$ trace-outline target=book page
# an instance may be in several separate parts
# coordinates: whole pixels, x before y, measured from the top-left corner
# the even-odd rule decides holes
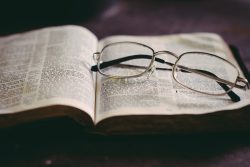
[[[105,77],[101,74],[97,74],[97,93],[96,98],[97,102],[96,121],[97,122],[108,117],[127,115],[167,115],[190,114],[201,114],[223,110],[230,110],[242,107],[250,104],[250,100],[249,91],[245,91],[237,89],[233,89],[235,93],[239,95],[242,101],[236,103],[231,101],[228,95],[218,96],[214,96],[198,93],[183,87],[174,80],[172,75],[172,71],[167,71],[155,70],[153,74],[149,76],[146,74],[137,78],[119,79],[114,79]],[[220,36],[210,33],[196,33],[192,34],[184,34],[146,37],[134,36],[114,36],[103,39],[99,44],[99,51],[104,46],[113,42],[128,41],[138,42],[149,46],[153,48],[155,52],[165,50],[173,52],[178,56],[185,52],[198,51],[206,52],[214,54],[224,58],[232,62],[237,65],[227,46]],[[124,50],[112,50],[112,51],[121,53]],[[191,83],[195,85],[199,83]]]
[[[25,33],[0,38],[0,95],[0,114],[9,114],[31,109],[54,105],[62,105],[71,106],[83,110],[88,113],[93,120],[94,114],[95,90],[95,76],[93,76],[89,69],[93,63],[92,55],[97,47],[97,39],[91,32],[84,28],[76,26],[62,26],[60,27],[46,28]]]

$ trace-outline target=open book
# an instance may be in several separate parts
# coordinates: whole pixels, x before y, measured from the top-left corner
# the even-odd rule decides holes
[[[143,43],[157,50],[167,50],[179,55],[184,52],[191,51],[202,51],[215,54],[229,60],[238,67],[242,76],[243,74],[227,45],[219,35],[212,33],[197,33],[154,36],[113,36],[98,40],[96,36],[85,28],[77,26],[63,26],[47,28],[0,38],[0,128],[24,122],[53,117],[68,116],[79,122],[87,129],[94,132],[113,133],[154,133],[181,130],[186,131],[225,128],[234,126],[228,123],[233,120],[234,114],[249,110],[250,100],[249,91],[233,89],[241,98],[240,102],[232,102],[228,96],[210,96],[193,92],[178,85],[173,79],[170,72],[162,75],[156,71],[149,77],[145,76],[130,80],[124,79],[112,79],[91,71],[91,66],[97,65],[93,58],[93,53],[98,51],[106,45],[114,42],[125,41],[131,41]]]

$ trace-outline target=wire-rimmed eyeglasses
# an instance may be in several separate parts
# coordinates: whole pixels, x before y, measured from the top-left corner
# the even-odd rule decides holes
[[[125,41],[123,42],[118,42],[109,44],[103,47],[101,51],[93,54],[95,60],[98,64],[91,67],[91,71],[97,71],[107,77],[120,79],[125,78],[130,78],[139,77],[148,74],[149,77],[155,70],[164,71],[172,71],[172,76],[175,81],[184,87],[197,92],[209,95],[214,95],[219,96],[228,94],[232,101],[236,102],[240,101],[240,97],[231,90],[234,88],[245,90],[249,89],[249,84],[246,78],[241,77],[238,68],[231,62],[219,56],[209,53],[196,51],[183,53],[179,56],[172,52],[168,51],[159,51],[155,52],[152,48],[144,44],[136,42]]]

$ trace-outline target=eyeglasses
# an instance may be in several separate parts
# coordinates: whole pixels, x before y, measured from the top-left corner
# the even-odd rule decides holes
[[[183,53],[179,56],[169,51],[159,51],[155,52],[151,47],[137,42],[126,42],[118,42],[109,44],[103,47],[101,51],[93,54],[95,60],[98,64],[91,67],[91,70],[99,73],[107,77],[120,79],[125,78],[133,78],[142,76],[146,74],[149,76],[155,71],[156,71],[164,75],[166,71],[172,71],[172,76],[176,82],[186,88],[203,94],[219,96],[228,94],[232,101],[236,102],[240,101],[240,97],[231,90],[234,88],[245,90],[249,89],[249,84],[247,80],[239,75],[239,71],[236,66],[229,61],[223,58],[213,54],[204,52],[187,52]]]

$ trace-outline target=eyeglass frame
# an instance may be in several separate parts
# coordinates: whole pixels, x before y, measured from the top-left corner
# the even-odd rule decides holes
[[[154,64],[157,55],[164,54],[168,54],[176,58],[175,62],[172,66],[172,76],[175,81],[176,82],[185,88],[190,89],[190,90],[204,94],[216,96],[220,96],[225,95],[232,91],[233,88],[238,88],[244,90],[250,89],[249,88],[249,84],[248,80],[240,76],[240,73],[236,65],[235,65],[231,62],[221,57],[211,53],[205,52],[195,51],[189,52],[185,52],[178,56],[174,53],[170,51],[164,50],[155,52],[154,49],[147,45],[138,42],[128,41],[122,41],[118,42],[112,43],[106,45],[102,48],[100,52],[97,52],[93,53],[93,57],[97,64],[97,66],[96,64],[97,70],[93,70],[93,67],[96,67],[92,66],[91,70],[94,71],[98,71],[98,72],[106,77],[111,78],[118,79],[133,78],[140,77],[146,74],[147,73],[152,74],[155,68]],[[190,72],[195,72],[195,73],[209,78],[214,80],[218,83],[222,83],[223,84],[228,85],[231,87],[224,93],[216,94],[208,93],[197,90],[194,89],[180,83],[176,78],[175,73],[179,60],[186,54],[204,54],[215,57],[230,64],[233,68],[234,67],[237,72],[237,76],[235,81],[234,83],[220,78],[215,75],[216,76],[211,76],[211,74],[205,74],[204,72],[200,72],[199,73],[197,69],[190,70],[188,67],[184,69]],[[134,44],[142,46],[147,48],[151,50],[153,55],[152,56],[151,61],[145,71],[139,74],[130,76],[115,76],[106,74],[102,72],[101,67],[100,67],[103,62],[99,61],[101,60],[102,52],[108,47],[117,44],[124,44],[122,43],[130,44]],[[236,84],[239,82],[245,85]],[[169,63],[164,60],[164,63]],[[161,60],[163,60],[161,58],[157,58]],[[183,65],[182,68],[184,67]]]

